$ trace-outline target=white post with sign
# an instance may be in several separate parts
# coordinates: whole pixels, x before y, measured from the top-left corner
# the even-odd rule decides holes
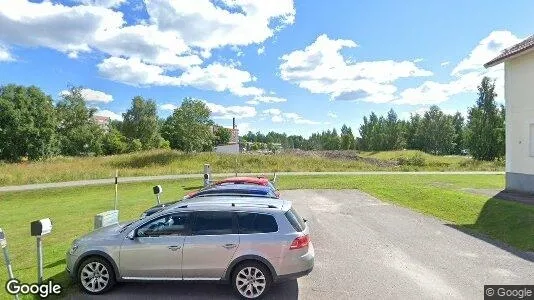
[[[161,186],[162,185],[158,185],[153,187],[153,192],[156,196],[157,201],[157,205],[160,205],[160,195],[163,191],[163,190]]]
[[[211,173],[211,169],[210,164],[204,164],[204,187],[208,187],[206,186],[210,185]]]
[[[37,283],[41,284],[43,280],[43,261],[42,240],[42,236],[49,234],[52,230],[52,224],[51,219],[48,218],[39,220],[31,222],[31,236],[36,236],[37,252],[37,262],[38,264]]]
[[[117,210],[118,202],[118,170],[117,168],[115,175],[115,197],[114,206],[114,210]]]

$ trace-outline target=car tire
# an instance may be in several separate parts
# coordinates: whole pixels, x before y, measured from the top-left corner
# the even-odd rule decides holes
[[[116,279],[112,265],[105,259],[97,256],[93,256],[86,259],[81,263],[78,269],[77,278],[79,284],[82,291],[89,294],[101,294],[110,290],[116,283]]]
[[[237,295],[244,299],[259,299],[264,296],[272,285],[272,278],[269,269],[264,264],[254,261],[247,261],[238,265],[234,270],[232,277],[232,285],[233,289]]]

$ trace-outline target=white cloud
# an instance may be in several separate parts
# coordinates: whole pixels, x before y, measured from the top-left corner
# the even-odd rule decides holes
[[[285,102],[288,100],[285,98],[274,96],[260,95],[262,96],[257,96],[252,99],[249,104],[256,103],[254,104],[265,103],[280,103]]]
[[[260,55],[261,55],[265,53],[265,46],[262,46],[257,49],[257,54]]]
[[[250,123],[244,123],[238,122],[237,125],[237,127],[239,131],[240,135],[244,135],[248,133],[250,131],[255,131],[255,130],[251,125]]]
[[[0,62],[5,61],[3,62],[9,61],[13,61],[15,60],[7,48],[1,45],[0,46]]]
[[[471,52],[468,56],[464,59],[453,69],[452,74],[456,76],[468,71],[477,71],[481,69],[485,63],[497,56],[504,49],[521,41],[522,40],[508,31],[492,31],[486,38],[482,39],[479,43]]]
[[[179,33],[189,45],[208,50],[228,45],[244,46],[252,44],[258,44],[273,36],[277,27],[294,23],[295,11],[293,0],[280,0],[274,5],[269,1],[241,0],[222,0],[218,1],[202,0],[161,0],[157,1],[144,1],[152,22],[164,31],[173,31]]]
[[[422,58],[417,58],[412,61],[415,63],[423,62],[425,60]]]
[[[239,119],[255,117],[257,113],[255,108],[250,106],[225,106],[205,101],[204,101],[207,106],[210,110],[212,115],[215,119],[230,119],[234,118]]]
[[[113,101],[113,96],[104,92],[87,88],[82,88],[80,92],[86,102],[93,102],[108,103]],[[70,91],[66,90],[60,91],[60,95],[66,95],[70,93]]]
[[[112,101],[113,101],[113,99],[112,95],[110,95],[104,92],[96,90],[85,88],[81,90],[82,95],[86,101],[91,102],[97,102],[108,103]]]
[[[159,66],[143,63],[140,59],[134,58],[127,59],[116,57],[112,57],[104,60],[97,66],[101,75],[111,80],[137,86],[147,86],[151,85],[162,86],[190,86],[201,89],[221,92],[228,91],[238,96],[253,96],[262,95],[264,91],[259,88],[245,85],[256,80],[249,72],[237,69],[231,65],[225,65],[218,63],[214,63],[204,67],[195,66],[188,69],[178,76],[172,76],[166,75],[166,70]]]
[[[180,37],[176,33],[160,31],[155,25],[135,25],[106,31],[95,37],[94,46],[104,52],[116,57],[122,57],[135,58],[147,63],[163,66],[169,69],[185,69],[191,66],[202,64],[202,59],[197,55],[191,53],[191,50]]]
[[[451,63],[448,61],[443,61],[445,62],[441,62],[440,65],[441,66],[443,67],[448,65]]]
[[[502,50],[522,40],[508,31],[494,31],[479,42],[477,46],[461,61],[455,67],[451,73],[453,78],[450,82],[441,83],[433,81],[427,81],[417,87],[406,89],[400,93],[400,98],[395,100],[394,103],[399,104],[423,105],[432,104],[438,104],[446,101],[452,96],[463,93],[472,93],[477,92],[477,87],[485,75],[496,80],[496,85],[497,101],[503,102],[504,98],[504,68],[502,64],[498,66],[488,69],[483,68],[483,64],[500,54]]]
[[[336,113],[332,112],[328,112],[327,115],[328,117],[333,118],[338,118],[338,115]]]
[[[270,117],[273,123],[277,123],[288,122],[297,124],[316,125],[322,123],[303,118],[303,117],[296,113],[291,113],[283,112],[279,109],[275,108],[270,108],[272,109],[267,109],[262,112],[264,116]]]
[[[77,2],[82,3],[88,5],[106,7],[117,7],[121,5],[122,4],[127,2],[127,0],[74,0]]]
[[[388,60],[382,61],[352,62],[342,56],[340,52],[342,48],[354,48],[358,46],[353,40],[333,40],[323,34],[314,42],[303,50],[297,50],[282,56],[282,63],[280,69],[282,79],[296,84],[300,87],[308,90],[313,93],[329,94],[332,100],[360,100],[378,103],[388,102],[394,100],[397,89],[392,83],[396,80],[402,78],[428,76],[432,75],[432,72],[417,67],[415,63],[410,61],[396,61]]]
[[[146,64],[137,58],[126,59],[117,57],[112,57],[104,59],[97,67],[100,74],[104,77],[114,81],[136,86],[157,85],[161,86],[168,85],[179,85],[179,80],[175,77],[164,75],[165,70],[159,66]]]
[[[251,105],[258,105],[260,102],[256,100],[248,100],[250,101],[246,101],[245,103]]]
[[[124,23],[122,13],[102,7],[80,5],[71,7],[46,1],[39,3],[35,3],[24,0],[12,0],[8,1],[0,1],[0,40],[6,43],[34,47],[44,46],[66,53],[75,53],[92,51],[90,45],[96,36],[106,31],[121,27]]]
[[[174,104],[168,103],[167,104],[159,105],[160,109],[167,111],[174,111],[177,107],[178,109],[178,106]]]
[[[75,4],[69,6],[51,1],[33,2],[26,0],[0,1],[0,40],[8,46],[17,45],[32,47],[47,47],[64,53],[73,59],[95,50],[103,52],[107,57],[97,66],[101,75],[112,80],[138,86],[164,85],[171,86],[188,86],[221,92],[228,91],[238,96],[259,96],[265,94],[262,89],[247,85],[257,79],[248,72],[238,68],[239,64],[214,62],[206,66],[202,65],[204,59],[210,58],[212,49],[231,46],[238,50],[237,56],[244,55],[239,47],[262,43],[283,27],[294,23],[295,9],[293,0],[279,0],[275,6],[266,1],[240,0],[175,0],[143,1],[150,19],[135,25],[128,25],[122,12],[116,9],[128,0],[74,0]],[[13,57],[4,48],[0,48],[0,60],[6,60]]]
[[[219,91],[217,92],[228,91],[238,96],[255,96],[263,94],[264,90],[254,87],[247,87],[244,85],[257,80],[249,72],[237,69],[233,66],[229,65],[223,65],[219,63],[214,63],[204,67],[200,67],[196,66],[189,69],[179,76],[180,85],[191,86],[201,89]]]
[[[109,117],[111,120],[115,120],[122,121],[123,119],[122,115],[120,114],[118,114],[109,110],[99,110],[94,114],[97,116]]]

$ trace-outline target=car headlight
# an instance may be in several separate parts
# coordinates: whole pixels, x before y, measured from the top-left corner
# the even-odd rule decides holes
[[[70,256],[71,255],[78,249],[79,245],[77,243],[73,243],[69,251]]]

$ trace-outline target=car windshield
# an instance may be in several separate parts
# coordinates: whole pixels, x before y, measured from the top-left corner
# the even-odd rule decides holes
[[[122,226],[122,227],[119,232],[123,232],[124,231],[132,224],[137,220],[133,220],[135,221],[131,221]]]

